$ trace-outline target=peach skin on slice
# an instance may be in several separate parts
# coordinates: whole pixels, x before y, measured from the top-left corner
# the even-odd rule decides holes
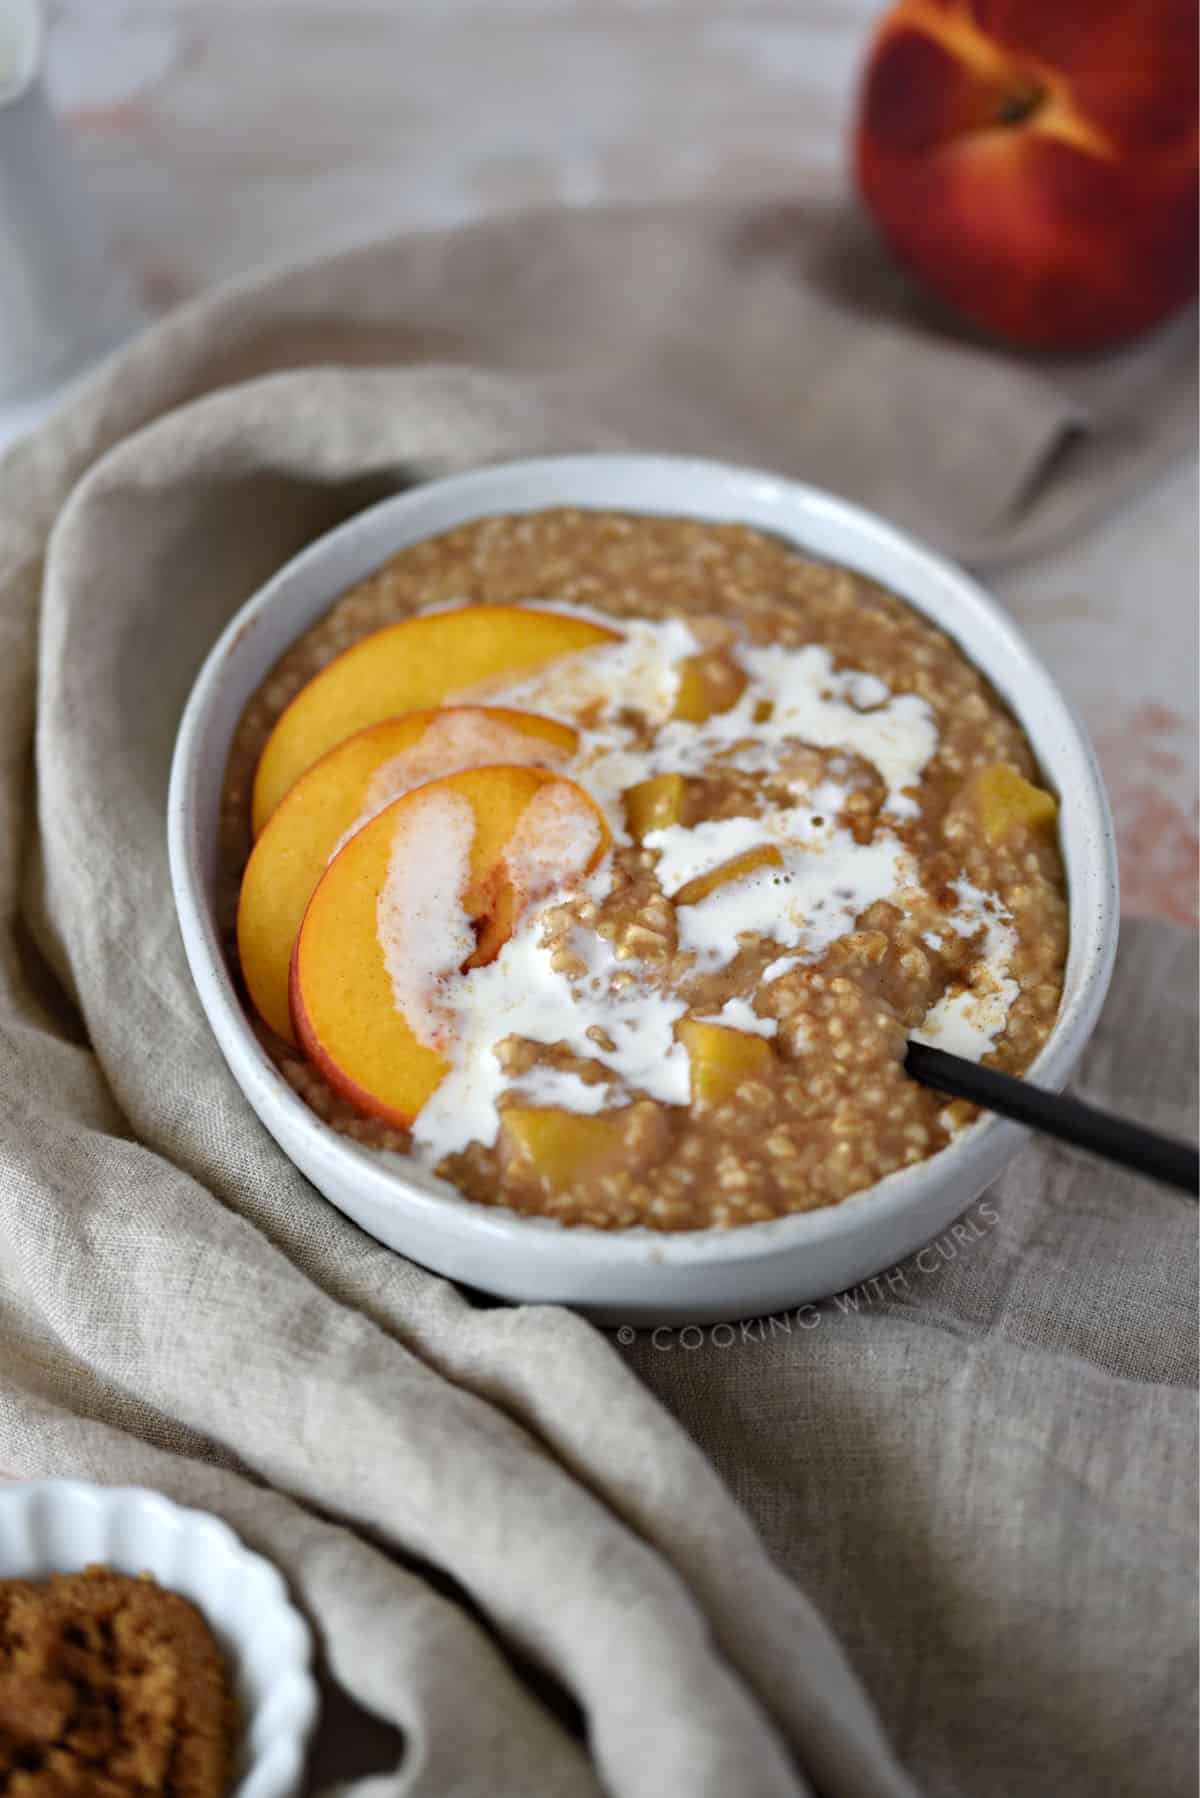
[[[552,768],[563,766],[577,748],[577,733],[567,725],[533,714],[499,708],[447,707],[414,712],[373,725],[345,740],[315,763],[289,791],[258,838],[243,875],[236,920],[240,967],[252,1002],[263,1020],[282,1038],[295,1042],[290,1018],[289,969],[292,950],[311,895],[333,854],[352,830],[408,790],[462,769],[489,764],[528,764]]]
[[[290,980],[291,1017],[298,1041],[319,1072],[361,1112],[406,1129],[453,1065],[455,1020],[447,997],[457,975],[498,953],[525,906],[590,872],[610,845],[609,831],[594,801],[575,783],[531,766],[502,765],[457,772],[404,794],[349,838],[326,869],[309,902],[293,953]]]
[[[286,793],[309,766],[346,737],[382,719],[440,704],[448,697],[489,680],[529,673],[557,658],[618,640],[620,632],[562,614],[514,605],[481,604],[413,617],[375,632],[345,650],[301,688],[277,720],[259,759],[252,792],[252,828],[257,837]]]

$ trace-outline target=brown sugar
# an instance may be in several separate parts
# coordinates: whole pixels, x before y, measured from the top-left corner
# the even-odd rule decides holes
[[[230,1783],[237,1717],[226,1664],[206,1622],[191,1602],[157,1585],[148,1575],[133,1578],[99,1565],[39,1582],[0,1579],[0,1790],[8,1798],[129,1797],[222,1798]]]

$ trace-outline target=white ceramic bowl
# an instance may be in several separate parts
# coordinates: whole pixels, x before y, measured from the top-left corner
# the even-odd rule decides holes
[[[1018,715],[1062,804],[1060,828],[1071,899],[1070,947],[1061,1015],[1031,1075],[1049,1088],[1065,1084],[1095,1023],[1112,971],[1118,916],[1116,853],[1109,810],[1096,763],[1080,723],[1013,626],[969,576],[877,518],[829,494],[767,474],[693,459],[631,454],[568,456],[492,466],[418,487],[367,510],[309,547],[281,570],[234,618],[204,663],[181,721],[169,790],[169,837],[173,886],[184,943],[203,1005],[231,1070],[267,1129],[319,1190],[371,1234],[429,1268],[511,1300],[565,1302],[604,1322],[673,1323],[716,1321],[773,1312],[847,1288],[909,1254],[962,1212],[1010,1159],[1026,1133],[1006,1120],[984,1119],[939,1154],[829,1208],[725,1231],[666,1233],[572,1229],[465,1201],[399,1158],[370,1152],[328,1128],[297,1097],[259,1047],[239,1001],[214,920],[221,787],[227,754],[242,708],[278,657],[343,592],[405,546],[478,517],[565,505],[738,521],[776,533],[812,555],[850,566],[897,592],[956,640]]]
[[[243,1722],[230,1798],[289,1798],[299,1790],[307,1743],[317,1712],[317,1691],[310,1669],[310,1631],[289,1600],[282,1579],[270,1563],[246,1549],[224,1523],[209,1514],[178,1506],[157,1492],[137,1487],[100,1487],[68,1479],[0,1486],[0,1578],[40,1579],[100,1562],[132,1577],[148,1570],[160,1584],[190,1599],[204,1615],[230,1665]]]

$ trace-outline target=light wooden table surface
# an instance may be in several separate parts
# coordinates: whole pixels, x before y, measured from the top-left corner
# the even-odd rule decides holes
[[[150,313],[256,265],[295,260],[365,236],[541,205],[806,191],[839,179],[856,73],[875,0],[237,0],[53,0],[49,82],[110,222],[116,251]],[[1197,470],[1184,466],[1069,550],[994,583],[1089,724],[1107,775],[1121,838],[1125,907],[1195,922]]]

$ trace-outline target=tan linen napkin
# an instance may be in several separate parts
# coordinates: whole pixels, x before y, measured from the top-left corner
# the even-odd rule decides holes
[[[415,478],[510,453],[588,446],[623,428],[674,445],[675,423],[658,436],[625,374],[626,416],[592,363],[590,385],[569,363],[572,333],[609,317],[596,290],[606,269],[609,293],[624,292],[651,221],[607,218],[500,228],[366,253],[190,308],[106,369],[74,410],[0,467],[0,1463],[10,1473],[140,1479],[223,1515],[274,1556],[314,1620],[332,1680],[403,1735],[328,1743],[323,1765],[396,1794],[1170,1793],[1187,1777],[1193,1217],[1179,1202],[1050,1152],[1033,1151],[943,1247],[936,1277],[915,1265],[844,1313],[836,1305],[730,1342],[724,1333],[611,1339],[554,1308],[487,1308],[374,1244],[308,1189],[249,1114],[227,1075],[190,985],[168,895],[162,811],[173,729],[195,670],[225,618],[285,555],[372,497]],[[1182,1127],[1194,1082],[1187,938],[1141,929],[1085,1076],[1097,1096]],[[663,369],[663,416],[700,429],[702,366],[728,368],[732,340],[682,351],[683,377],[673,393],[662,274],[628,368]],[[504,314],[518,372],[324,367],[251,378],[305,358],[467,356],[472,307],[481,360]],[[738,427],[756,460],[778,460],[792,395],[759,390]],[[539,302],[522,245],[551,227],[576,256]],[[710,268],[736,290],[725,217],[714,221]],[[863,437],[861,486],[894,479]],[[519,318],[563,319],[557,341]],[[741,390],[728,372],[712,383],[719,400]]]
[[[889,260],[869,222],[843,202],[766,200],[761,203],[548,212],[390,240],[277,274],[256,275],[176,311],[111,365],[76,412],[46,471],[58,496],[113,438],[198,394],[273,370],[312,364],[466,363],[520,374],[524,391],[565,403],[576,424],[611,429],[642,446],[760,462],[858,499],[975,565],[998,565],[1067,539],[1195,446],[1197,321],[1191,310],[1128,348],[1087,358],[1015,353],[978,340],[938,311]]]

